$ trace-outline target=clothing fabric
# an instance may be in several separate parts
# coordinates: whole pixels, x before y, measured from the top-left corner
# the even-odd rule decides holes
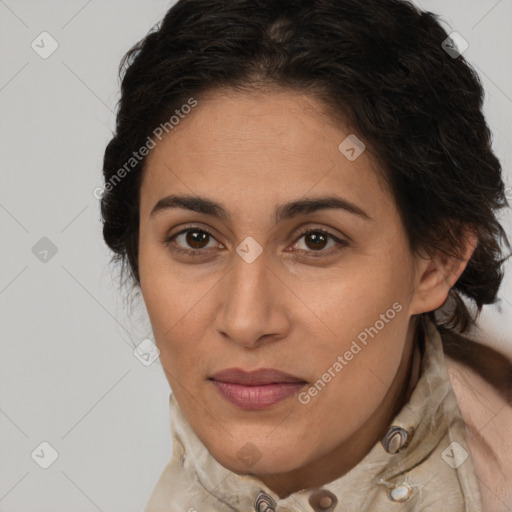
[[[216,461],[191,428],[173,394],[169,398],[170,420],[173,445],[172,457],[159,479],[144,512],[230,512],[234,511],[257,512],[482,512],[482,499],[471,455],[465,439],[465,426],[447,371],[441,337],[435,325],[429,320],[425,335],[420,377],[408,401],[395,417],[381,440],[377,442],[362,460],[345,475],[318,488],[301,490],[281,499],[257,478],[231,472]]]

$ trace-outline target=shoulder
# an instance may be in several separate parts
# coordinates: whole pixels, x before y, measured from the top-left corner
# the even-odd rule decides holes
[[[512,360],[490,347],[476,342],[468,341],[469,345],[462,347],[457,351],[452,345],[445,355],[446,364],[451,383],[467,430],[467,442],[473,458],[476,473],[479,480],[485,512],[491,512],[512,509],[512,430]]]

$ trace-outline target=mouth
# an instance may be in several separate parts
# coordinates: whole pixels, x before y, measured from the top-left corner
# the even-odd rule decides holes
[[[305,380],[275,369],[264,368],[249,372],[236,368],[232,368],[215,373],[209,379],[222,396],[230,403],[244,410],[260,410],[271,406],[293,395],[308,383]]]

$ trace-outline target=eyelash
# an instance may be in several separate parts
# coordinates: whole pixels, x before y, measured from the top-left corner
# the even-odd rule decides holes
[[[322,229],[306,228],[298,233],[298,237],[295,243],[304,236],[313,233],[320,233],[334,240],[339,245],[326,250],[320,250],[316,251],[310,250],[299,250],[299,252],[311,253],[309,257],[317,258],[329,256],[338,252],[349,245],[347,241],[340,239],[329,232]],[[173,240],[182,234],[194,231],[205,233],[215,239],[215,236],[208,229],[196,226],[189,226],[189,227],[167,237],[163,241],[165,246],[170,247]],[[177,246],[172,246],[172,250],[185,255],[195,257],[204,255],[206,251],[205,249],[187,249]]]

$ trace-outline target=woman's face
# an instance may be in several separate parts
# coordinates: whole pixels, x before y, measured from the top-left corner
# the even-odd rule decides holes
[[[411,254],[394,199],[378,178],[368,151],[361,152],[348,137],[351,133],[330,123],[319,102],[307,95],[285,91],[248,94],[215,92],[208,95],[150,152],[141,188],[139,257],[140,283],[164,369],[175,396],[191,426],[213,456],[228,469],[243,474],[282,474],[299,470],[355,440],[375,418],[402,363],[412,331],[409,327],[417,281],[416,262]],[[260,381],[248,381],[237,375],[213,377],[219,371],[236,368],[249,372],[262,368],[278,370],[296,378],[294,383],[279,375],[263,374]],[[307,202],[328,198],[339,201],[329,207]],[[169,199],[170,195],[191,199],[178,205]]]

